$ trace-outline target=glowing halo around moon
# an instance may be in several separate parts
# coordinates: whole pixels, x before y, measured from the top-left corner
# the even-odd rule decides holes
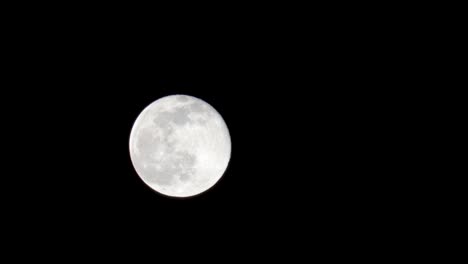
[[[217,183],[227,168],[231,154],[231,141],[228,129],[222,117],[212,106],[198,98],[186,95],[172,95],[158,99],[145,108],[136,119],[131,131],[129,144],[131,161],[137,173],[144,183],[157,192],[172,197],[189,197],[205,192]]]

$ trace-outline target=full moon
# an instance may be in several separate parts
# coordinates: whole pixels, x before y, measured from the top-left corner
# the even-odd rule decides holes
[[[190,197],[206,191],[216,184],[227,168],[231,153],[231,141],[228,129],[222,117],[212,106],[198,98],[186,95],[172,95],[158,99],[145,108],[136,119],[131,131],[129,144],[131,161],[137,173],[144,183],[157,192],[172,197]]]

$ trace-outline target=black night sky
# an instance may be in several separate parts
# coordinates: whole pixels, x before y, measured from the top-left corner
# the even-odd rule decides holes
[[[14,79],[2,99],[7,107],[4,118],[8,155],[16,158],[6,162],[14,169],[2,175],[6,217],[12,227],[23,226],[24,233],[34,234],[35,242],[48,235],[61,242],[77,237],[109,241],[129,234],[135,241],[143,237],[171,237],[175,229],[179,236],[186,232],[192,237],[205,236],[214,243],[228,237],[249,237],[259,233],[264,240],[271,236],[313,233],[324,237],[357,232],[390,217],[383,208],[391,209],[395,198],[391,194],[392,186],[402,185],[393,165],[401,160],[385,149],[397,148],[400,131],[391,125],[395,111],[389,107],[397,91],[394,87],[392,74],[380,67],[378,62],[394,55],[381,51],[378,45],[368,46],[365,32],[352,31],[329,22],[312,30],[279,27],[280,23],[262,30],[260,26],[238,33],[234,24],[204,32],[195,28],[168,32],[152,31],[141,21],[126,27],[126,22],[74,23],[59,25],[53,22],[28,23],[18,38],[13,38],[14,57],[6,74]],[[158,194],[146,186],[137,175],[130,161],[128,142],[133,123],[142,109],[157,99],[172,94],[192,95],[209,103],[222,115],[229,129],[232,142],[231,160],[224,176],[212,189],[191,199],[172,199]],[[324,30],[333,28],[341,31]]]

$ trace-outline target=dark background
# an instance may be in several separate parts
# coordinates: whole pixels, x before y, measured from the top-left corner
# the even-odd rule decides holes
[[[27,238],[40,243],[45,236],[59,243],[85,239],[86,243],[99,245],[109,243],[146,245],[145,239],[153,243],[182,240],[195,245],[201,236],[212,244],[221,244],[240,239],[244,244],[289,242],[296,236],[308,239],[315,236],[322,245],[334,242],[337,237],[345,244],[365,235],[369,242],[380,232],[392,232],[401,220],[392,213],[399,205],[409,183],[395,165],[410,161],[401,155],[399,136],[406,131],[392,125],[411,97],[398,84],[411,61],[399,61],[399,43],[388,37],[387,25],[369,23],[344,17],[338,20],[323,16],[287,16],[296,19],[288,24],[277,20],[241,25],[234,23],[187,23],[178,25],[176,20],[156,20],[151,16],[95,16],[91,19],[78,16],[67,20],[68,13],[61,13],[58,17],[12,22],[17,28],[11,32],[8,67],[4,74],[10,77],[8,92],[3,92],[5,145],[11,159],[6,162],[14,168],[3,175],[4,208],[8,227],[21,234],[12,236],[18,239]],[[172,94],[188,94],[206,101],[222,115],[230,131],[232,143],[231,161],[223,178],[209,191],[190,199],[172,199],[155,193],[140,180],[130,161],[128,143],[131,127],[141,110],[156,99]]]

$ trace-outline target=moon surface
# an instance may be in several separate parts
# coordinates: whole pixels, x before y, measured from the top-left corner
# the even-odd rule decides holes
[[[172,95],[158,99],[145,108],[137,118],[131,131],[129,144],[131,161],[137,173],[144,182],[154,190],[164,195],[175,197],[190,197],[201,193],[209,189],[218,182],[227,168],[231,153],[231,141],[228,129],[222,117],[212,106],[200,99],[186,95]]]

